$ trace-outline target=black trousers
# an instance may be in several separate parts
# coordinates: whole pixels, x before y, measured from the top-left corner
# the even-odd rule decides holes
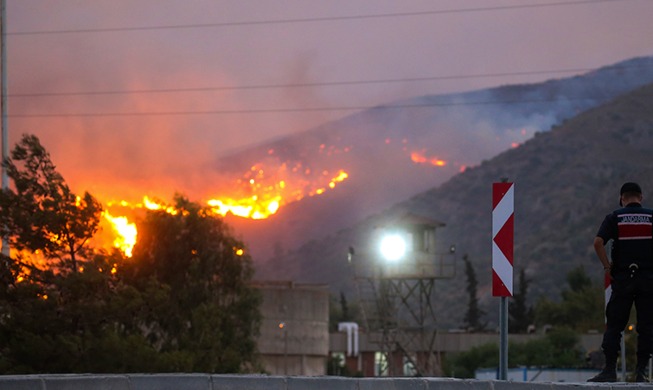
[[[637,347],[637,357],[638,365],[646,365],[653,350],[653,270],[640,270],[632,274],[628,271],[619,272],[613,275],[612,285],[612,293],[606,308],[606,330],[603,337],[602,348],[606,358],[606,365],[615,365],[620,348],[621,334],[627,325],[633,303],[636,309],[636,330],[638,334]]]

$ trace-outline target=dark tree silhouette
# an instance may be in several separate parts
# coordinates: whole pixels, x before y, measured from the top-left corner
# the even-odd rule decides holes
[[[528,287],[530,283],[530,279],[526,279],[525,270],[522,268],[519,273],[519,282],[518,292],[513,297],[512,301],[509,305],[509,321],[508,325],[510,333],[523,333],[527,332],[529,326],[534,323],[534,312],[533,308],[527,305],[527,297]]]
[[[466,253],[463,258],[465,265],[465,271],[467,278],[467,286],[466,290],[469,298],[467,311],[464,317],[464,324],[466,329],[475,332],[484,330],[488,322],[483,322],[482,318],[486,313],[480,309],[477,295],[478,281],[472,264]]]
[[[100,203],[87,192],[81,198],[74,194],[57,171],[49,155],[36,136],[25,134],[12,151],[10,158],[3,162],[14,188],[5,189],[0,194],[0,215],[2,234],[8,239],[11,246],[18,250],[39,251],[47,261],[58,260],[59,271],[78,271],[77,262],[79,254],[83,254],[87,241],[97,232],[102,209]]]

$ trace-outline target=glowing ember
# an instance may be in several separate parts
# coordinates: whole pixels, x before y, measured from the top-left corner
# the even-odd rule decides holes
[[[137,232],[136,225],[128,221],[127,217],[113,217],[107,210],[103,214],[106,220],[111,222],[113,230],[117,235],[113,243],[114,247],[119,249],[128,257],[132,257],[132,250],[136,242],[137,236]]]
[[[426,157],[423,151],[415,151],[411,153],[411,160],[416,163],[421,164],[428,164],[441,167],[446,166],[446,161],[439,159],[435,157]]]
[[[332,179],[331,183],[342,182],[348,178],[349,176],[347,173],[341,170],[340,170],[338,174],[335,178]],[[336,186],[334,184],[334,186],[332,188]]]
[[[334,189],[336,187],[337,183],[341,182],[347,179],[348,178],[348,174],[344,171],[340,170],[337,175],[330,180],[327,185],[330,189]],[[309,196],[320,195],[326,192],[326,188],[322,187],[308,193]],[[328,172],[324,171],[322,175],[328,175]]]

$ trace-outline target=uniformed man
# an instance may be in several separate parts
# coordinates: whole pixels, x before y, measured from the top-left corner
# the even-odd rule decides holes
[[[616,366],[622,334],[628,322],[632,305],[635,305],[637,316],[636,330],[638,334],[637,351],[636,382],[649,382],[646,373],[650,356],[653,351],[653,210],[642,207],[642,189],[637,183],[629,182],[620,187],[620,208],[607,215],[603,221],[594,240],[594,249],[606,272],[610,273],[612,292],[606,308],[606,329],[603,336],[602,349],[606,359],[605,366],[599,374],[588,380],[592,382],[616,382]],[[604,245],[612,239],[611,263]]]

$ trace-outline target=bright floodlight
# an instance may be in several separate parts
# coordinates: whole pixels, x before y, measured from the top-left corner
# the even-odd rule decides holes
[[[405,255],[406,251],[406,243],[404,239],[401,235],[397,234],[390,234],[383,237],[381,241],[381,245],[380,250],[383,257],[389,261],[396,261],[400,259]]]

